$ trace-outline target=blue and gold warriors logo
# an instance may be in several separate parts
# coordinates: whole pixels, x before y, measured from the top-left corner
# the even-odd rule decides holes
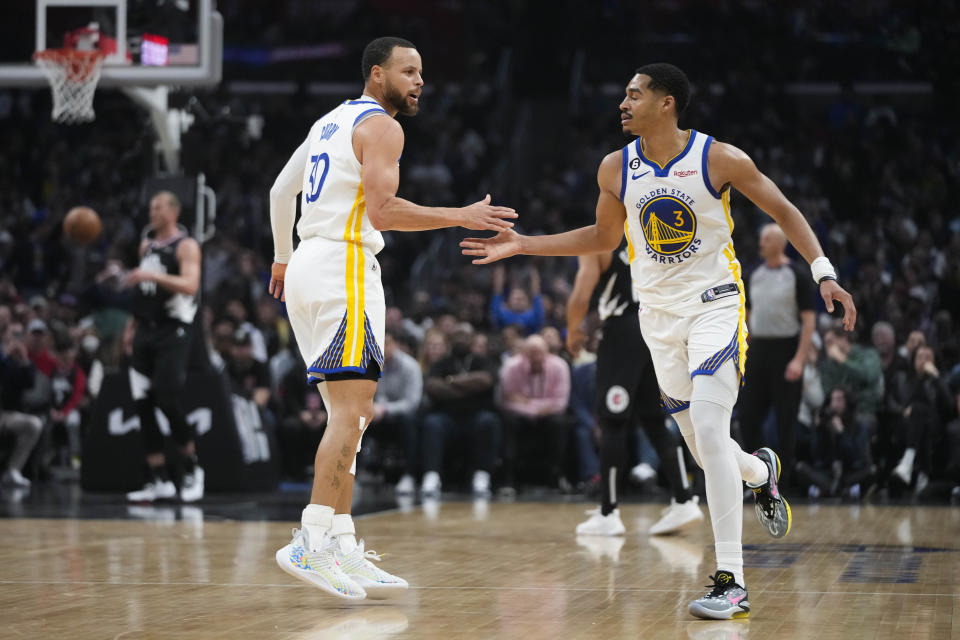
[[[660,196],[650,200],[642,207],[639,217],[645,239],[650,249],[662,256],[673,256],[684,252],[694,240],[696,233],[696,219],[691,209],[683,200],[670,196]]]

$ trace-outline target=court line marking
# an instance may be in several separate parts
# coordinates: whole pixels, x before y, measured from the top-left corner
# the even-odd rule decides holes
[[[146,582],[124,581],[30,581],[0,580],[0,585],[57,585],[158,586],[227,587],[256,588],[270,587],[285,588],[303,588],[301,583],[225,583],[195,582]],[[960,598],[960,593],[916,593],[892,591],[887,592],[839,591],[804,591],[760,589],[765,594],[834,595],[881,596],[943,597]],[[511,590],[536,591],[600,592],[608,593],[610,589],[602,587],[593,588],[581,587],[516,587],[440,586],[410,586],[409,590],[484,590],[507,591]],[[657,593],[672,593],[698,590],[694,589],[656,589],[623,587],[612,590],[618,592]]]

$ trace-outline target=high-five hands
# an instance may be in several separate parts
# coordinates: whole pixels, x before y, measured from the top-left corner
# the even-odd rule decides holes
[[[507,228],[501,231],[495,236],[488,238],[467,238],[460,242],[463,256],[479,256],[473,260],[472,264],[487,264],[510,257],[521,252],[521,236],[511,229]]]
[[[512,228],[515,223],[508,221],[519,216],[511,207],[494,206],[490,205],[491,197],[488,193],[484,199],[473,204],[462,208],[462,219],[459,226],[473,230],[483,230],[500,231]]]

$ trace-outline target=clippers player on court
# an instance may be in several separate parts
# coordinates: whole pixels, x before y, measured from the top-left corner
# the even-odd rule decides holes
[[[730,436],[730,415],[738,394],[746,353],[744,289],[732,241],[733,222],[729,212],[731,189],[735,188],[776,221],[799,253],[809,262],[828,312],[842,304],[844,329],[852,330],[857,316],[851,296],[837,284],[835,272],[803,215],[740,149],[692,129],[680,130],[677,123],[689,100],[690,90],[686,74],[672,65],[660,63],[642,66],[628,83],[620,109],[622,131],[638,138],[604,158],[598,172],[599,194],[595,224],[561,234],[527,237],[508,229],[491,238],[468,238],[461,243],[465,255],[477,256],[473,263],[484,264],[518,254],[543,255],[575,255],[614,250],[626,231],[632,275],[638,301],[641,330],[651,352],[664,405],[674,417],[694,459],[703,468],[718,564],[709,593],[690,603],[689,613],[702,618],[723,619],[748,617],[750,608],[743,575],[742,534],[742,480],[755,492],[757,518],[772,536],[781,537],[789,531],[791,514],[777,487],[780,465],[775,453],[766,447],[747,455]]]
[[[596,405],[600,425],[601,507],[588,512],[591,518],[576,527],[577,535],[617,536],[626,531],[618,510],[618,495],[627,461],[627,444],[629,431],[638,421],[656,450],[672,493],[671,503],[661,519],[648,532],[653,535],[669,534],[701,521],[703,515],[688,485],[682,451],[665,424],[650,352],[643,339],[637,319],[638,305],[634,298],[627,242],[623,241],[614,253],[581,255],[573,289],[567,303],[567,348],[573,355],[578,353],[585,339],[580,327],[593,295],[597,296],[598,312],[603,323],[601,340],[597,352],[596,387]]]
[[[154,410],[158,407],[168,419],[172,436],[179,447],[184,472],[179,495],[185,503],[201,499],[204,492],[204,471],[197,463],[194,427],[187,422],[180,398],[185,382],[201,272],[201,253],[199,245],[177,222],[180,211],[180,200],[170,191],[160,191],[151,198],[149,210],[151,233],[140,245],[140,265],[126,276],[125,286],[135,286],[133,308],[135,331],[131,366],[129,371],[131,392],[140,422],[148,470],[148,480],[144,488],[127,494],[129,501],[146,502],[176,497],[176,489],[167,472],[162,437]]]
[[[407,582],[376,567],[369,560],[380,558],[356,542],[354,525],[350,514],[356,459],[362,434],[374,416],[374,396],[383,361],[385,302],[376,255],[384,246],[381,230],[416,231],[461,226],[469,229],[501,231],[512,227],[513,209],[490,206],[490,198],[463,208],[424,207],[396,197],[404,135],[395,115],[416,115],[423,84],[421,58],[412,42],[392,37],[376,39],[365,48],[362,60],[364,95],[341,104],[315,122],[304,142],[293,154],[271,189],[271,218],[275,251],[270,287],[272,296],[286,301],[288,315],[307,368],[310,383],[317,383],[330,417],[315,457],[315,474],[310,503],[302,513],[302,529],[294,531],[293,541],[276,552],[276,561],[283,570],[330,593],[348,599],[385,597],[407,588]],[[300,243],[293,252],[292,237],[297,195],[302,192],[301,217],[297,227]]]

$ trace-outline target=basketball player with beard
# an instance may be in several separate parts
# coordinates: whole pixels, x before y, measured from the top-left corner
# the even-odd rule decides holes
[[[307,367],[309,383],[318,385],[330,418],[315,456],[315,474],[310,502],[303,511],[301,529],[295,531],[291,542],[276,552],[276,562],[285,571],[336,596],[349,599],[389,597],[404,590],[408,583],[369,562],[380,557],[356,541],[351,509],[355,468],[361,437],[374,416],[374,396],[383,365],[385,301],[376,254],[384,247],[381,231],[417,231],[459,226],[475,230],[503,231],[512,227],[513,209],[490,205],[490,197],[463,208],[423,207],[396,196],[404,135],[395,115],[416,115],[423,85],[421,57],[412,42],[388,36],[370,42],[362,56],[363,95],[338,106],[315,122],[307,137],[282,170],[270,191],[271,215],[275,254],[269,291],[275,298],[286,301],[289,318]],[[291,241],[298,195],[302,191],[301,216],[296,228],[301,241],[294,252]]]
[[[837,284],[836,273],[804,216],[742,150],[693,129],[680,130],[678,122],[691,97],[687,76],[674,65],[660,63],[641,66],[627,84],[619,109],[623,133],[637,138],[604,158],[598,172],[599,195],[595,223],[566,233],[527,237],[508,229],[491,238],[467,238],[461,244],[464,254],[477,257],[473,263],[484,264],[519,254],[542,255],[580,255],[614,250],[626,234],[633,284],[639,306],[639,324],[652,356],[663,404],[674,417],[693,457],[703,469],[718,565],[709,592],[688,605],[691,615],[714,620],[749,617],[742,553],[742,481],[754,491],[756,516],[770,535],[780,538],[789,532],[792,514],[777,485],[781,468],[776,454],[766,446],[749,455],[730,436],[730,419],[744,371],[747,342],[743,281],[732,241],[731,192],[735,189],[775,220],[794,247],[810,263],[811,274],[828,311],[845,310],[843,328],[852,331],[857,316],[851,295]]]

